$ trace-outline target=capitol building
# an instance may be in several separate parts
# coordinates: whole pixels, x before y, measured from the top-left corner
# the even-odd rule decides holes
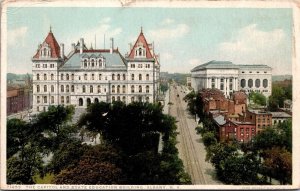
[[[200,65],[196,67],[191,70],[191,84],[192,88],[196,91],[200,90],[204,88],[214,88],[218,89],[222,91],[227,98],[235,91],[243,90],[247,93],[253,92],[252,91],[261,93],[267,97],[271,95],[272,87],[272,68],[266,65],[236,65],[231,62],[227,61],[210,61],[210,62]]]
[[[77,44],[73,43],[71,52],[65,55],[64,50],[64,44],[59,45],[51,29],[43,43],[39,45],[35,54],[32,58],[33,88],[33,112],[46,111],[49,105],[73,105],[77,108],[85,108],[90,104],[96,102],[106,102],[121,101],[128,104],[135,101],[150,102],[156,102],[159,89],[160,66],[159,61],[159,57],[154,51],[153,43],[148,44],[142,29],[134,45],[130,47],[130,51],[124,56],[119,52],[118,48],[114,49],[114,41],[110,38],[110,49],[88,49],[82,37]]]

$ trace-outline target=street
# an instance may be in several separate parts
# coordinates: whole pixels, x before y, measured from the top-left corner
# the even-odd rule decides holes
[[[179,156],[183,161],[185,169],[191,177],[193,184],[221,184],[221,182],[217,181],[215,177],[215,172],[213,166],[209,163],[205,161],[206,153],[205,147],[202,141],[201,135],[196,134],[195,128],[197,124],[195,120],[195,116],[191,116],[186,109],[188,104],[182,99],[187,94],[186,90],[179,86],[170,86],[170,102],[173,103],[170,107],[170,115],[174,116],[178,122],[177,124],[179,133],[177,137],[178,142],[177,147],[179,151]]]

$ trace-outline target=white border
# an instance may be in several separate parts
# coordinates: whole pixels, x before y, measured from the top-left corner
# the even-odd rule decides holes
[[[50,1],[32,0],[21,0],[16,2],[12,0],[7,0],[2,2],[1,9],[1,81],[1,100],[0,117],[1,126],[0,130],[1,140],[1,163],[1,189],[24,190],[30,190],[34,189],[45,190],[65,190],[72,189],[85,190],[89,189],[92,190],[101,189],[105,190],[118,189],[128,189],[132,190],[145,189],[187,189],[191,190],[200,189],[209,189],[213,190],[228,189],[232,190],[249,189],[300,189],[300,157],[299,153],[300,149],[300,145],[298,140],[300,136],[299,120],[300,118],[300,87],[300,64],[300,60],[299,56],[300,50],[300,26],[299,22],[300,14],[300,3],[296,0],[287,0],[283,2],[277,1],[205,1],[206,0],[200,1],[154,1],[146,0],[138,2],[134,1],[124,0],[116,1],[118,0],[108,1],[110,0],[100,1],[92,0],[86,1],[80,0],[76,1],[66,0],[54,0]],[[6,182],[6,76],[7,54],[7,41],[6,37],[7,31],[7,20],[6,13],[7,7],[161,7],[166,8],[170,7],[187,8],[199,7],[208,8],[292,8],[293,10],[294,28],[293,32],[294,36],[293,56],[292,60],[293,87],[293,184],[289,186],[280,186],[276,185],[264,186],[250,185],[252,186],[210,185],[126,185],[51,185],[47,184],[31,185],[7,185]]]

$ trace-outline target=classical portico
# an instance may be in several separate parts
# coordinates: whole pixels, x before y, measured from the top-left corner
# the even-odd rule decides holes
[[[191,72],[191,84],[192,88],[196,91],[200,90],[204,88],[214,88],[218,89],[222,91],[226,97],[229,97],[234,91],[245,90],[247,94],[253,91],[263,93],[266,97],[271,95],[272,70],[269,66],[263,65],[236,65],[231,62],[227,61],[210,61],[210,62],[200,65],[194,68]]]

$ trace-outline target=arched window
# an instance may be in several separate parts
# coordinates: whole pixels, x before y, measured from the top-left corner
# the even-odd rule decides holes
[[[134,93],[134,85],[132,85],[131,88],[131,93]]]
[[[139,80],[142,80],[142,74],[139,74]]]
[[[253,87],[253,81],[254,80],[250,79],[248,81],[248,87],[251,88]]]
[[[115,93],[115,87],[116,86],[112,85],[112,93]]]
[[[71,80],[74,80],[74,74],[71,74]]]
[[[103,79],[102,78],[102,74],[99,74],[99,80]]]
[[[97,93],[101,93],[101,88],[99,84],[97,87]]]
[[[123,74],[123,80],[126,80],[126,76],[127,75]]]
[[[47,103],[47,96],[44,96],[43,99],[44,103]]]
[[[94,74],[92,74],[92,80],[94,80]]]
[[[92,59],[91,62],[92,67],[94,67],[94,59]]]
[[[64,87],[65,86],[61,85],[61,92],[64,92]]]
[[[84,84],[82,87],[82,92],[85,93],[86,92],[86,88]]]
[[[43,56],[46,57],[47,53],[47,49],[45,47],[43,50]]]
[[[81,98],[80,97],[78,101],[79,105],[79,106],[83,106],[83,99]]]
[[[66,80],[69,80],[69,74],[66,74]]]
[[[134,100],[134,97],[131,97],[131,102],[134,102],[135,98]]]
[[[84,80],[87,80],[87,74],[84,74]]]
[[[120,85],[118,85],[117,88],[117,93],[120,93]]]
[[[87,60],[84,60],[84,66],[86,69],[87,65]]]
[[[112,74],[112,80],[115,80],[115,74]]]
[[[51,74],[51,80],[54,80],[54,74]]]
[[[47,92],[47,85],[44,85],[44,92]]]
[[[117,80],[120,80],[120,74],[117,74]]]
[[[74,85],[71,85],[71,92],[74,92]]]
[[[54,96],[51,96],[51,103],[54,103]]]
[[[116,101],[115,100],[115,96],[112,96],[112,102]]]
[[[69,92],[69,85],[66,85],[66,92]]]
[[[122,87],[122,93],[126,93],[126,86],[124,84]]]
[[[99,99],[97,98],[95,98],[94,101],[94,103],[99,103]]]
[[[223,82],[220,86],[220,90],[224,90],[224,85]]]
[[[48,75],[44,74],[44,80],[47,80],[47,76]]]
[[[40,74],[37,74],[37,80],[40,80]]]
[[[265,79],[263,81],[263,86],[264,88],[268,87],[268,81],[269,80]]]
[[[126,102],[126,97],[124,95],[122,98],[123,103],[124,102]]]
[[[146,89],[146,93],[149,93],[149,86],[147,84]]]
[[[131,77],[132,80],[134,80],[134,74],[132,74]]]
[[[143,92],[142,91],[142,87],[143,86],[139,85],[139,93]]]
[[[66,96],[66,102],[68,105],[69,101],[70,103],[69,96]]]
[[[258,88],[260,87],[260,79],[256,79],[255,82],[255,87]]]
[[[149,97],[146,97],[146,102],[149,102]]]
[[[61,80],[64,80],[64,74],[61,74]]]
[[[117,96],[117,101],[120,101],[120,96]]]
[[[61,104],[64,104],[64,96],[61,96]]]
[[[146,80],[149,80],[149,74],[146,74]]]
[[[40,103],[40,96],[37,96],[37,103]]]
[[[94,86],[90,85],[90,93],[93,93],[93,87]]]
[[[40,92],[40,87],[41,86],[37,85],[37,92]]]
[[[54,92],[54,85],[51,85],[51,92]]]
[[[88,107],[91,103],[91,99],[89,98],[87,98],[87,105]]]
[[[246,81],[247,80],[243,79],[241,81],[241,86],[243,89],[246,85]]]
[[[138,55],[141,56],[142,56],[142,48],[139,48],[138,51]]]
[[[102,60],[100,59],[98,60],[99,64],[99,67],[102,67]]]

